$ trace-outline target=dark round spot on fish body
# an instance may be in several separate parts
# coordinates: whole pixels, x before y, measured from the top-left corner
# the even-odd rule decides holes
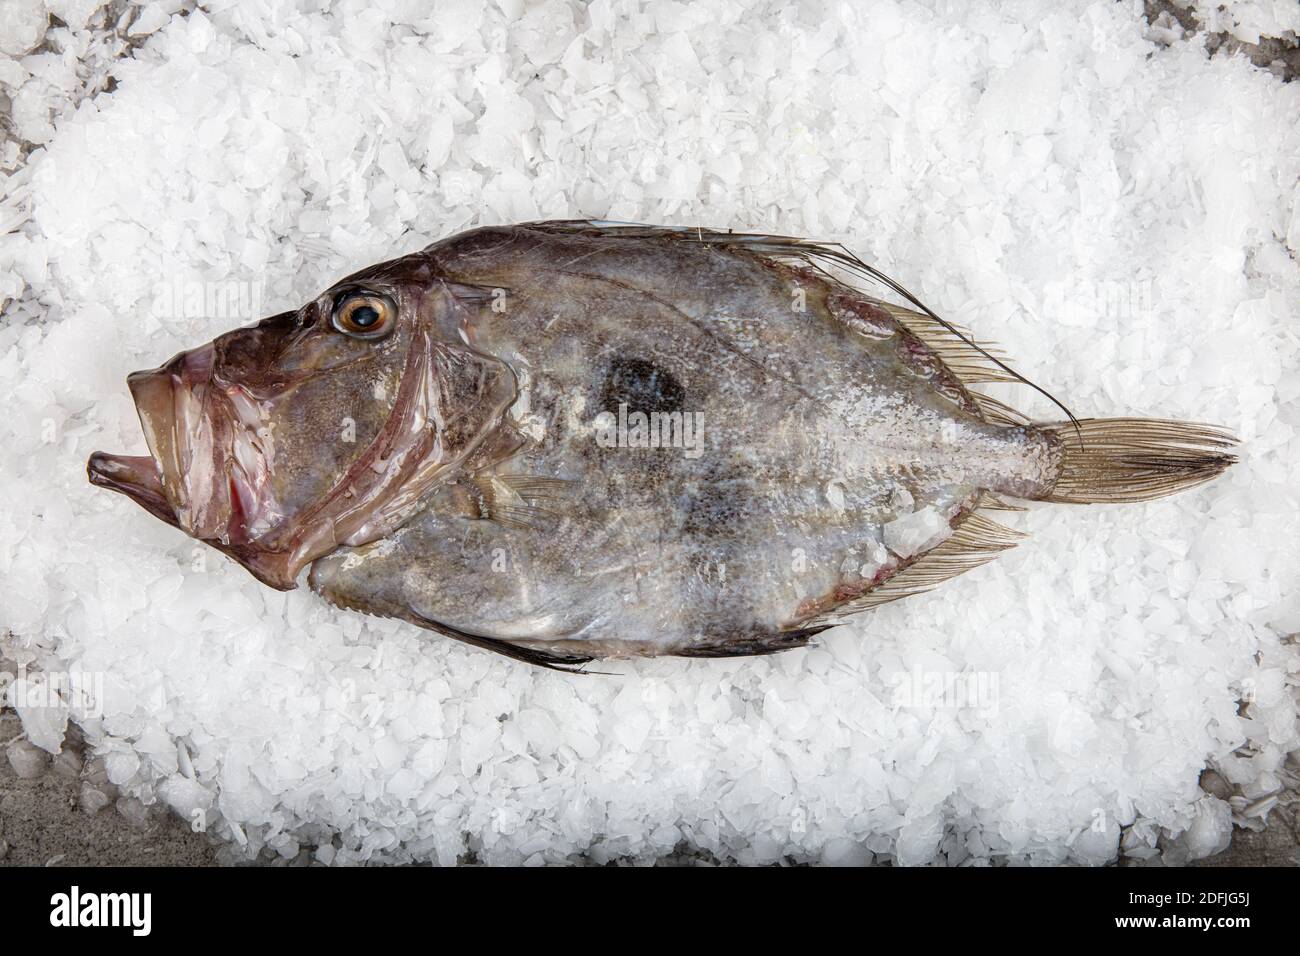
[[[616,356],[611,361],[605,376],[601,401],[601,409],[616,414],[624,404],[628,413],[639,412],[647,414],[655,412],[669,413],[682,411],[685,403],[685,390],[676,377],[662,367],[644,359]]]

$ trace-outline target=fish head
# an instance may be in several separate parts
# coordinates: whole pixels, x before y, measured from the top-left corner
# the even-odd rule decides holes
[[[133,373],[127,378],[150,453],[146,457],[94,453],[87,466],[91,482],[124,493],[157,517],[230,555],[266,584],[285,590],[293,588],[299,572],[315,559],[345,545],[358,546],[388,535],[418,509],[425,495],[448,476],[499,423],[517,394],[510,367],[469,347],[455,329],[480,308],[481,295],[440,279],[431,260],[419,254],[376,266],[342,280],[296,311],[274,315],[176,356],[158,368]]]

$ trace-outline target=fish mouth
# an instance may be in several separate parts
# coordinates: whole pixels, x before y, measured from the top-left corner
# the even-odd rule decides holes
[[[262,548],[257,541],[283,519],[269,488],[269,441],[259,433],[264,416],[259,404],[238,385],[224,385],[214,376],[215,348],[212,344],[179,355],[160,368],[132,373],[127,380],[151,455],[131,456],[94,452],[87,463],[89,482],[126,495],[149,513],[231,556],[267,585],[286,591],[296,586],[290,553]]]

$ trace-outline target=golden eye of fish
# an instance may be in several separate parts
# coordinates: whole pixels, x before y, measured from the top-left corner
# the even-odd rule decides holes
[[[333,324],[336,329],[354,338],[375,339],[385,336],[393,329],[397,309],[387,296],[369,292],[355,292],[340,298],[335,306],[333,314]]]

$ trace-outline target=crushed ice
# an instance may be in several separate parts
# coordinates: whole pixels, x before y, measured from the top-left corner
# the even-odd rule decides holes
[[[1185,861],[1223,846],[1233,822],[1254,826],[1296,769],[1299,421],[1300,86],[1190,41],[1156,45],[1133,4],[947,6],[941,17],[921,3],[695,6],[663,0],[649,3],[338,3],[333,14],[262,2],[102,6],[94,0],[8,0],[0,6],[0,85],[12,106],[0,202],[0,385],[6,394],[0,516],[5,656],[38,674],[100,674],[94,706],[54,699],[20,710],[25,736],[5,744],[19,774],[41,773],[72,719],[93,755],[82,803],[92,810],[116,786],[130,815],[161,803],[227,842],[229,854],[324,861],[650,859],[686,846],[740,862],[921,863]],[[83,464],[91,449],[143,450],[124,376],[255,316],[158,309],[170,289],[199,287],[278,312],[342,274],[475,223],[578,215],[808,234],[846,241],[952,318],[1007,346],[1019,366],[1085,414],[1148,413],[1221,422],[1245,438],[1245,460],[1210,487],[1150,506],[1033,509],[1009,520],[1032,534],[1026,544],[934,594],[881,608],[808,650],[756,661],[616,663],[618,678],[546,674],[394,623],[333,610],[308,593],[277,594],[131,505],[86,484]],[[897,696],[908,680],[990,675],[982,702]],[[1244,39],[1277,26],[1287,4],[1231,2],[1218,16]],[[897,529],[890,547],[922,545],[920,528]]]

